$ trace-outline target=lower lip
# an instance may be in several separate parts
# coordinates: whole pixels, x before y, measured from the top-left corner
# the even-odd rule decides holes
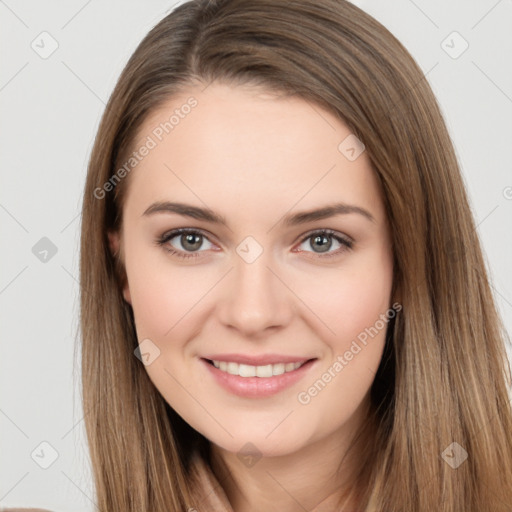
[[[274,395],[298,382],[309,370],[316,360],[309,360],[296,370],[271,377],[242,377],[238,375],[233,375],[220,370],[206,360],[201,358],[201,361],[216,380],[223,388],[232,393],[241,397],[258,398],[268,397]]]

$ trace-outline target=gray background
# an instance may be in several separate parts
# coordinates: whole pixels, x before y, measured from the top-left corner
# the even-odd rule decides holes
[[[0,224],[3,247],[0,271],[0,296],[2,337],[0,427],[1,451],[0,504],[4,506],[38,506],[60,511],[94,511],[90,466],[86,447],[79,388],[79,353],[75,351],[78,316],[78,251],[81,196],[90,149],[104,106],[126,61],[149,29],[174,7],[170,1],[57,1],[51,2],[0,0],[0,34],[3,56],[0,74],[2,185],[0,192]],[[418,61],[439,100],[459,157],[493,281],[493,289],[509,334],[512,330],[512,158],[511,154],[512,138],[512,0],[447,1],[435,0],[354,1],[400,39]],[[55,40],[59,46],[47,59],[39,56],[50,49]],[[469,46],[460,56],[466,40]]]

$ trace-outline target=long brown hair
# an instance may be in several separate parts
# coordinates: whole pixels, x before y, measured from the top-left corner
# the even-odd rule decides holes
[[[372,405],[377,420],[369,460],[359,478],[367,484],[360,498],[360,511],[499,511],[512,504],[512,415],[509,400],[510,370],[505,351],[505,333],[495,307],[477,234],[451,141],[437,103],[422,71],[396,37],[370,16],[345,0],[192,0],[177,7],[149,32],[127,63],[108,102],[92,150],[83,200],[80,264],[83,402],[98,508],[104,512],[183,511],[195,505],[187,476],[191,451],[204,452],[207,441],[179,417],[157,391],[134,352],[137,342],[131,306],[124,301],[121,290],[125,277],[122,258],[110,254],[107,231],[120,229],[123,199],[130,176],[113,183],[112,178],[130,151],[143,121],[165,101],[192,84],[219,81],[235,85],[250,84],[299,97],[332,111],[363,142],[382,189],[391,231],[395,263],[394,292],[403,308],[388,329],[387,346],[372,388]],[[463,454],[468,458],[458,465],[449,463]]]

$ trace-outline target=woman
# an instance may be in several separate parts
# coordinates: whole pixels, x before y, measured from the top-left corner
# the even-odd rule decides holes
[[[83,201],[81,252],[81,313],[84,411],[99,510],[115,511],[256,510],[375,511],[506,511],[512,504],[512,418],[509,400],[510,372],[504,349],[505,334],[498,317],[454,150],[432,91],[412,57],[382,25],[345,0],[191,1],[179,6],[150,31],[128,62],[107,105],[92,152]]]

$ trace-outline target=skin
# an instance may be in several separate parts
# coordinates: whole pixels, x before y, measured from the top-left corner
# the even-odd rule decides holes
[[[380,330],[308,404],[299,403],[298,394],[310,388],[365,329],[373,325],[390,308],[393,270],[390,235],[379,185],[365,152],[351,162],[337,148],[351,130],[331,113],[300,98],[278,97],[260,89],[214,83],[205,89],[194,85],[152,113],[139,131],[139,143],[193,95],[199,103],[130,173],[121,233],[109,233],[112,251],[122,250],[127,276],[124,299],[132,305],[139,343],[148,337],[161,353],[145,370],[166,401],[191,425],[211,441],[214,470],[220,479],[227,470],[232,477],[220,480],[235,511],[278,509],[283,512],[308,509],[336,494],[337,486],[354,472],[358,451],[344,461],[337,479],[334,475],[351,439],[365,421],[370,389],[384,349],[385,328]],[[204,355],[224,352],[247,354],[277,353],[318,359],[298,383],[269,398],[242,398],[221,388],[199,360]],[[194,258],[179,259],[154,241],[174,228],[196,228],[206,235]],[[144,216],[144,211],[156,201],[176,201],[209,208],[225,217],[228,227],[167,212]],[[358,206],[371,214],[373,221],[358,213],[348,213],[291,227],[281,224],[283,216],[340,202]],[[331,229],[354,240],[351,250],[332,240],[328,258],[312,237],[302,241],[312,230]],[[249,235],[263,248],[263,253],[249,265],[235,249]],[[236,454],[250,441],[263,457],[250,468]],[[166,244],[187,253],[180,234]]]

